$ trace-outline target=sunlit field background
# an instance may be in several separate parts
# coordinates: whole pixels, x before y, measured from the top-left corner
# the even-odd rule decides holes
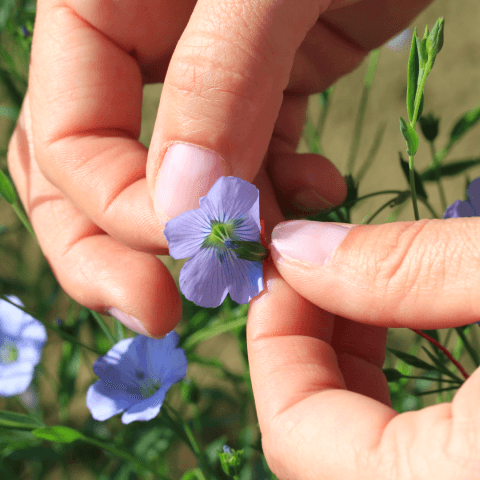
[[[185,345],[192,345],[187,354],[189,365],[187,380],[173,386],[167,397],[170,405],[178,411],[195,436],[209,466],[211,478],[228,478],[221,470],[217,452],[226,444],[245,451],[245,464],[240,475],[242,480],[274,478],[262,457],[260,438],[249,380],[245,341],[246,306],[239,306],[228,300],[218,309],[202,309],[185,300],[183,318],[177,329]],[[85,393],[96,378],[91,368],[97,354],[74,345],[49,329],[48,342],[29,395],[38,397],[38,405],[31,407],[22,397],[0,398],[0,409],[40,416],[46,425],[68,425],[96,438],[113,443],[156,466],[166,478],[191,480],[206,478],[196,471],[200,462],[190,446],[162,420],[163,412],[151,422],[123,425],[118,416],[106,422],[95,422],[85,404]],[[476,0],[437,0],[413,22],[420,32],[443,16],[445,20],[445,44],[427,81],[424,112],[440,116],[440,133],[435,143],[440,148],[447,142],[450,131],[457,119],[480,102],[480,6]],[[17,294],[26,306],[43,322],[56,325],[85,344],[94,346],[97,351],[106,352],[111,345],[91,315],[62,292],[38,246],[21,224],[9,204],[0,197],[0,294]],[[366,105],[354,173],[371,153],[375,139],[380,141],[372,163],[359,188],[359,197],[378,190],[409,188],[399,165],[398,152],[405,152],[405,142],[399,131],[399,116],[407,117],[405,102],[409,46],[408,42],[402,49],[380,48],[378,63]],[[82,442],[63,444],[32,439],[14,442],[0,426],[0,478],[38,479],[154,478],[112,455]],[[323,111],[320,96],[312,96],[309,111],[310,124],[299,146],[301,152],[312,151],[312,145],[320,143],[323,152],[342,172],[346,173],[368,60],[361,67],[335,84],[320,141],[315,127]],[[25,50],[7,29],[0,34],[0,168],[6,173],[6,153],[16,114],[26,88],[28,57]],[[390,383],[394,409],[404,411],[451,399],[454,392],[425,394],[439,387],[437,381],[404,379]],[[141,142],[148,146],[153,128],[161,92],[161,84],[144,86]],[[429,360],[421,346],[428,344],[408,329],[389,330],[388,347]],[[453,148],[446,161],[480,158],[480,126],[476,126]],[[456,331],[438,330],[439,338],[470,373],[476,367]],[[448,203],[464,197],[466,180],[464,174],[444,179],[444,185]],[[373,197],[362,202],[352,210],[352,223],[361,223],[387,199]],[[387,207],[372,223],[383,223],[396,211],[398,221],[414,219],[410,200],[398,209]],[[422,376],[426,371],[411,367],[389,352],[384,368],[394,368],[406,375]],[[428,144],[422,137],[415,161],[416,170],[424,170],[432,160]],[[426,185],[430,203],[441,213],[439,194],[435,184]],[[476,351],[480,353],[478,326],[468,329],[468,337]],[[167,257],[161,258],[176,277],[183,263]],[[420,203],[420,218],[431,218],[430,212]],[[480,175],[480,166],[467,171],[470,179]],[[116,332],[112,318],[104,317],[105,323]],[[2,18],[2,5],[0,1],[0,25]]]

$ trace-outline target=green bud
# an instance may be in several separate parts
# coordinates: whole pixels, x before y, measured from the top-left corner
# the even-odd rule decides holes
[[[221,464],[223,470],[227,476],[232,477],[239,474],[237,473],[240,471],[243,459],[244,450],[227,449],[232,453],[220,452],[217,451]]]
[[[269,257],[269,252],[260,242],[246,241],[236,241],[231,241],[225,244],[227,247],[234,250],[237,257],[243,259],[253,261],[262,261]]]
[[[408,123],[400,116],[400,129],[403,136],[407,144],[407,154],[410,156],[414,156],[417,150],[419,141],[418,136],[412,126]]]
[[[433,141],[437,137],[439,130],[439,118],[435,117],[432,113],[428,114],[428,115],[420,117],[419,121],[420,123],[421,129],[424,136],[428,141]]]
[[[444,40],[444,19],[440,18],[436,22],[429,35],[426,42],[426,46],[429,56],[433,56],[434,59],[437,53],[439,53],[443,46]]]

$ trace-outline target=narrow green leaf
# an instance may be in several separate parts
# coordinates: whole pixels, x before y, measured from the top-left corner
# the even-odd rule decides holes
[[[414,175],[415,187],[417,196],[421,197],[425,199],[429,199],[428,198],[427,194],[420,176],[416,170],[414,170]],[[403,159],[402,155],[399,151],[399,155],[401,167],[406,179],[408,184],[410,184],[409,169],[409,163]]]
[[[448,177],[457,175],[471,168],[480,164],[480,157],[477,158],[462,160],[451,162],[445,165],[441,165],[438,170],[440,177],[448,176]],[[436,181],[437,179],[435,168],[431,168],[426,170],[420,174],[422,181]]]
[[[400,351],[395,349],[388,348],[388,350],[400,359],[405,363],[409,365],[429,371],[435,371],[437,368],[416,357],[405,352]]]
[[[463,383],[463,380],[461,379],[452,372],[437,358],[426,348],[423,345],[422,348],[429,357],[432,362],[436,365],[437,369],[444,373],[446,375],[457,381],[461,384]],[[446,361],[448,361],[449,363],[449,361],[445,356]]]
[[[0,194],[9,204],[13,205],[16,200],[16,196],[14,188],[11,182],[5,173],[0,170]]]
[[[399,380],[403,377],[403,374],[397,370],[393,368],[385,368],[387,369],[383,369],[383,374],[384,373],[386,377],[388,382],[395,382]]]
[[[209,327],[196,332],[189,336],[181,346],[186,350],[190,350],[197,344],[206,340],[214,337],[218,335],[235,329],[246,325],[246,317],[244,317],[239,319],[227,322],[228,323],[217,325],[213,325]]]
[[[450,144],[456,143],[459,139],[473,127],[480,119],[480,102],[476,107],[466,112],[463,116],[458,119],[451,131],[450,136]]]
[[[416,41],[417,34],[417,30],[415,28],[413,35],[408,63],[407,86],[407,109],[409,121],[412,122],[414,113],[414,107],[418,81],[419,71],[419,62],[417,46]]]
[[[444,392],[448,391],[457,390],[461,386],[452,386],[454,387],[449,387],[433,390],[428,391],[424,392],[416,393],[415,395],[418,397],[430,394]]]
[[[28,415],[21,414],[7,411],[0,411],[0,427],[24,430],[31,430],[36,429],[39,427],[43,427],[44,425],[41,421]]]
[[[410,156],[414,156],[418,148],[419,139],[413,127],[400,116],[400,130],[406,142],[407,146],[407,154]]]
[[[74,429],[64,426],[54,426],[52,427],[46,427],[34,430],[32,433],[37,437],[42,439],[59,443],[70,443],[80,439],[84,439],[84,435]]]
[[[444,18],[439,18],[436,22],[430,34],[426,40],[426,48],[429,55],[435,59],[436,55],[439,53],[443,46],[444,40]]]
[[[440,340],[439,335],[437,330],[422,330],[423,332],[431,337],[438,342],[440,342]]]

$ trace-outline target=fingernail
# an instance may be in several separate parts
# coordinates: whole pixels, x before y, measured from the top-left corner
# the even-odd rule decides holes
[[[155,190],[154,207],[158,217],[164,225],[171,219],[188,210],[199,208],[199,199],[207,194],[210,189],[219,177],[228,175],[228,167],[225,161],[215,152],[209,149],[186,143],[173,143],[168,149],[163,160],[156,182]]]
[[[274,228],[272,234],[272,244],[276,252],[275,259],[296,260],[310,265],[321,266],[325,265],[331,258],[337,248],[354,225],[349,226],[345,225],[300,220],[281,223]]]
[[[116,308],[112,307],[107,310],[109,314],[113,316],[131,330],[142,335],[149,336],[149,334],[143,326],[139,320],[131,315],[125,313]]]
[[[307,212],[311,211],[315,211],[323,207],[332,207],[334,204],[324,198],[320,195],[313,189],[306,189],[299,192],[293,196],[292,200],[292,204],[296,207]]]

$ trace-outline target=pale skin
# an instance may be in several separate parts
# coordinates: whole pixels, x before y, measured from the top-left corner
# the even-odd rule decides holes
[[[294,153],[303,127],[308,95],[322,90],[359,65],[367,53],[403,29],[430,1],[382,0],[347,1],[301,0],[291,2],[216,0],[126,1],[39,0],[28,93],[8,152],[9,167],[40,244],[64,290],[83,305],[101,312],[113,307],[135,317],[153,337],[172,330],[181,316],[180,299],[171,276],[154,255],[169,252],[153,207],[154,183],[169,142],[184,141],[214,150],[226,160],[232,174],[253,182],[260,188],[262,212],[268,231],[285,218],[343,202],[346,191],[340,174],[326,158]],[[385,351],[386,327],[434,328],[461,325],[478,320],[475,288],[478,284],[475,249],[453,233],[448,247],[462,244],[469,261],[457,254],[458,268],[446,269],[447,249],[434,260],[422,253],[431,242],[428,227],[439,235],[445,225],[430,222],[408,230],[413,242],[398,250],[396,238],[405,238],[403,227],[389,224],[390,233],[354,228],[326,268],[309,268],[283,260],[265,269],[267,290],[252,302],[247,327],[252,380],[265,452],[270,466],[280,479],[480,479],[478,464],[479,427],[477,409],[480,374],[474,373],[451,402],[400,416],[389,407],[387,383],[381,372]],[[165,81],[150,151],[139,143],[142,84]],[[418,268],[395,276],[396,286],[387,296],[372,271],[395,275],[396,269],[382,271],[382,260],[393,257],[399,264]],[[290,200],[308,186],[322,195],[300,208]],[[428,291],[445,288],[439,295],[449,315],[434,306]],[[473,235],[478,227],[476,219],[458,221],[458,228]],[[359,262],[359,252],[378,263]],[[447,296],[452,283],[457,286],[456,296]],[[399,318],[399,304],[407,299]]]

